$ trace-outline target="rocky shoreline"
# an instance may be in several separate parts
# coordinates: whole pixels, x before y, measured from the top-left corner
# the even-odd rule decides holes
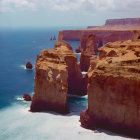
[[[78,52],[81,52],[80,60],[80,64],[78,64],[77,59],[73,51],[71,45],[62,39],[67,39],[59,31],[59,41],[54,44],[54,49],[43,50],[37,58],[35,68],[36,72],[35,75],[34,92],[30,109],[33,112],[46,111],[50,110],[64,114],[69,112],[69,109],[67,105],[67,94],[82,96],[88,94],[88,108],[81,112],[80,117],[81,126],[85,128],[92,129],[99,127],[120,133],[135,137],[140,137],[140,118],[139,120],[140,114],[140,49],[139,30],[133,31],[119,31],[111,30],[112,31],[103,30],[97,31],[93,29],[91,33],[89,29],[86,33],[75,34],[74,36],[80,37],[80,44],[77,49]],[[122,24],[122,19],[120,22],[116,22],[112,21],[107,21],[107,24],[111,24],[114,26],[115,23]],[[84,77],[82,74],[82,71],[86,71],[87,73]],[[125,20],[125,24],[130,23],[130,20]],[[99,52],[99,56],[96,56],[97,52]],[[102,46],[105,42],[106,44]]]

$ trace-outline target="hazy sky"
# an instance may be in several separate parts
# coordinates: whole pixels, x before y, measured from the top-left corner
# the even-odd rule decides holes
[[[105,19],[112,18],[121,18],[136,17],[140,17],[140,0],[0,0],[0,27],[37,27],[58,26],[81,26],[96,25],[100,25],[104,24],[105,20]]]

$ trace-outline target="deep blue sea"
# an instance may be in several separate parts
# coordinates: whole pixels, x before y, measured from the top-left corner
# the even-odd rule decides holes
[[[26,70],[25,67],[27,61],[30,61],[35,66],[36,57],[42,49],[50,49],[54,47],[55,41],[50,41],[50,37],[56,36],[57,39],[58,35],[59,28],[47,28],[45,29],[0,29],[0,140],[73,140],[98,139],[112,139],[112,135],[102,134],[94,134],[93,131],[87,130],[81,127],[79,120],[80,111],[85,109],[87,106],[87,97],[74,97],[72,96],[68,97],[68,104],[71,111],[70,114],[64,116],[53,112],[49,112],[33,113],[29,112],[30,102],[23,101],[22,97],[24,93],[28,93],[32,95],[34,91],[34,82],[35,70]],[[74,50],[78,46],[79,42],[77,41],[69,41]],[[116,135],[115,139],[120,139],[120,137]],[[76,54],[78,61],[80,55]]]

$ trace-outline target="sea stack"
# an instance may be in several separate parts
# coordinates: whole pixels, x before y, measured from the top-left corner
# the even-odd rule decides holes
[[[53,40],[56,40],[56,37],[54,35]]]
[[[31,63],[32,62],[27,62],[26,65],[26,69],[32,69],[33,67]]]
[[[55,48],[53,49],[45,50],[41,51],[41,55],[38,56],[36,62],[35,68],[36,72],[35,77],[34,92],[35,92],[32,98],[32,102],[31,105],[30,110],[34,112],[38,111],[51,110],[61,113],[66,113],[68,112],[67,103],[67,93],[71,94],[84,95],[86,94],[87,79],[83,78],[81,73],[80,68],[77,63],[77,59],[73,51],[72,52],[72,47],[66,42],[65,41],[55,42]]]
[[[96,56],[96,59],[91,60],[91,64],[89,70],[87,74],[89,79],[87,92],[88,94],[88,109],[82,112],[80,116],[81,125],[86,128],[99,127],[109,129],[113,131],[121,133],[140,137],[140,79],[140,40],[132,41],[120,41],[112,43],[109,43],[99,49],[99,57]]]
[[[86,35],[82,35],[80,41],[81,54],[80,59],[80,65],[81,71],[85,71],[87,72],[89,68],[90,64],[90,59],[93,55],[97,54],[97,50],[98,50],[95,44],[95,35],[93,34],[84,34]]]

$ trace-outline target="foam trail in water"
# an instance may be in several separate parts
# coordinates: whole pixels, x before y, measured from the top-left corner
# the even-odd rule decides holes
[[[1,110],[0,111],[0,139],[3,140],[87,140],[85,139],[92,140],[129,140],[129,138],[121,137],[117,135],[111,135],[113,134],[109,132],[107,133],[94,133],[94,131],[88,130],[81,127],[79,122],[80,116],[75,114],[74,112],[67,115],[60,115],[56,113],[50,112],[42,113],[44,112],[37,113],[33,113],[28,111],[29,109],[29,105],[27,106],[28,103],[23,105],[14,104],[12,105],[8,108]]]
[[[20,68],[25,69],[26,69],[26,66],[24,65],[20,65]]]
[[[34,64],[32,69],[26,69],[26,65],[20,65],[19,67],[26,70],[30,70],[35,69],[35,65]]]
[[[22,97],[17,97],[17,100],[20,101],[24,101],[24,98]]]

